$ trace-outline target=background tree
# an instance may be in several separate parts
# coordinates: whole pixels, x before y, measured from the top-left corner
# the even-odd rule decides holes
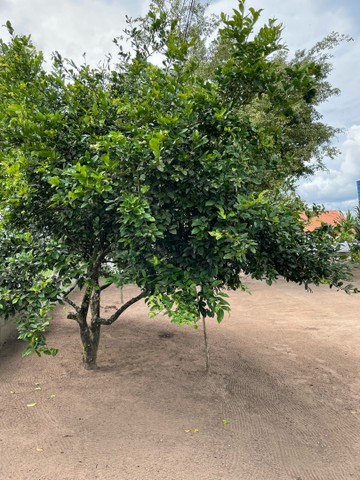
[[[331,227],[325,226],[313,232],[305,232],[299,214],[306,206],[293,192],[284,193],[293,180],[309,170],[309,155],[325,144],[334,132],[329,126],[325,140],[320,134],[312,145],[309,140],[294,141],[295,125],[282,136],[276,126],[300,111],[310,110],[303,118],[309,129],[317,124],[316,110],[327,73],[323,61],[288,61],[278,55],[286,48],[280,43],[281,29],[273,20],[256,32],[254,28],[260,13],[252,9],[246,14],[242,0],[231,19],[223,17],[217,41],[229,45],[229,57],[218,64],[208,79],[192,53],[198,37],[184,37],[183,27],[156,1],[145,18],[130,22],[128,32],[133,50],[131,55],[120,50],[119,64],[114,68],[107,64],[96,68],[85,65],[79,67],[55,54],[51,73],[44,70],[42,57],[28,37],[15,35],[9,23],[10,43],[0,42],[0,175],[3,187],[0,193],[1,228],[0,243],[0,307],[6,316],[17,312],[21,337],[29,342],[26,353],[56,353],[46,345],[45,332],[51,309],[59,301],[66,302],[72,310],[68,316],[79,324],[85,368],[95,368],[101,326],[113,323],[135,302],[145,297],[152,314],[166,312],[174,323],[196,325],[201,317],[216,317],[219,322],[229,308],[223,289],[245,288],[243,273],[270,283],[280,275],[306,286],[327,282],[342,288],[349,267],[339,258],[339,246]],[[101,316],[101,291],[112,283],[119,285],[136,282],[140,292],[107,318]],[[68,296],[75,287],[82,289],[82,301],[77,305]],[[154,51],[164,60],[160,67],[150,62]],[[263,116],[265,107],[272,111],[271,126]]]
[[[344,239],[350,244],[350,254],[352,262],[358,267],[360,264],[360,206],[358,206],[353,214],[349,213],[343,223],[344,227],[343,230],[347,231],[347,237]]]

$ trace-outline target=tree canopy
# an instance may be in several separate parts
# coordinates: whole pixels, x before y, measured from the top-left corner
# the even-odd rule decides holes
[[[46,345],[45,333],[51,309],[60,301],[69,304],[69,317],[79,324],[86,368],[95,368],[101,326],[114,323],[127,308],[144,297],[153,315],[165,311],[173,322],[195,325],[202,316],[216,317],[219,322],[229,308],[224,289],[246,289],[244,274],[270,283],[279,277],[308,286],[325,282],[342,288],[349,269],[339,255],[339,246],[333,229],[325,225],[313,232],[305,232],[300,212],[308,209],[291,188],[297,177],[311,172],[320,165],[322,156],[328,154],[334,129],[322,123],[316,106],[336,91],[326,82],[330,64],[324,51],[341,40],[337,34],[308,52],[301,52],[289,60],[281,40],[282,27],[273,20],[257,29],[260,11],[246,9],[242,0],[231,18],[222,15],[216,38],[211,45],[199,37],[199,30],[182,24],[166,2],[154,1],[145,17],[129,21],[127,32],[133,51],[124,53],[119,40],[119,60],[115,66],[107,62],[95,68],[85,64],[78,66],[54,52],[51,69],[45,68],[41,52],[37,51],[29,36],[15,34],[9,22],[10,42],[0,41],[0,195],[0,308],[5,316],[17,314],[20,336],[29,343],[25,353],[57,353]],[[121,306],[112,316],[105,318],[100,314],[101,292],[112,282],[119,286],[132,282],[139,286],[139,295]],[[77,287],[83,294],[81,304],[75,304],[68,295]],[[194,54],[200,39],[204,54]],[[211,21],[202,18],[211,33]]]

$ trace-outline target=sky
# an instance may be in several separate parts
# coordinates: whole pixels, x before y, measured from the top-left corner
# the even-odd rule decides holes
[[[327,170],[299,182],[298,193],[309,203],[323,204],[327,209],[337,209],[345,212],[358,205],[356,186],[356,180],[360,179],[360,6],[359,0],[249,0],[246,5],[263,9],[262,18],[264,22],[269,18],[276,18],[284,25],[283,38],[291,52],[299,49],[308,48],[333,31],[352,36],[353,42],[344,43],[334,51],[333,63],[334,67],[330,77],[331,84],[341,89],[341,95],[333,98],[319,108],[324,122],[342,129],[343,133],[337,136],[334,143],[341,152],[335,160],[325,159]],[[0,25],[10,20],[17,33],[30,34],[37,48],[43,51],[46,59],[50,60],[51,52],[57,50],[64,56],[80,63],[85,52],[87,61],[91,64],[97,64],[108,53],[117,54],[112,39],[119,36],[126,25],[125,16],[139,16],[147,11],[149,0],[0,0]],[[218,13],[222,11],[229,15],[238,4],[237,0],[211,0],[208,9],[209,13]],[[4,27],[0,34],[3,39],[7,39]]]

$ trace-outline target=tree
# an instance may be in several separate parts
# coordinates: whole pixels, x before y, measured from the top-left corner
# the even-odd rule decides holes
[[[346,218],[343,222],[343,230],[347,232],[347,237],[343,240],[347,241],[350,247],[350,254],[352,262],[359,267],[360,261],[360,206],[358,206],[353,214],[349,213]]]
[[[41,53],[37,52],[29,37],[15,35],[9,23],[11,41],[0,43],[0,174],[3,187],[0,193],[1,230],[0,239],[0,306],[5,316],[17,313],[20,336],[29,343],[26,352],[55,354],[57,350],[47,347],[45,335],[51,309],[60,301],[72,308],[68,316],[79,324],[85,368],[95,368],[101,326],[113,324],[135,301],[145,298],[152,315],[165,311],[174,323],[196,325],[201,317],[216,317],[219,322],[229,308],[224,289],[245,289],[243,273],[270,283],[279,276],[306,286],[326,282],[341,288],[349,272],[339,255],[339,247],[331,227],[325,226],[313,232],[305,232],[299,213],[307,207],[293,192],[286,190],[294,179],[308,170],[308,157],[303,150],[317,151],[328,138],[318,137],[317,143],[297,142],[293,137],[295,126],[281,135],[275,124],[282,125],[290,109],[308,108],[310,113],[302,118],[307,128],[316,127],[315,110],[326,73],[323,61],[279,61],[281,28],[272,20],[255,34],[254,28],[260,13],[252,9],[247,13],[242,0],[230,20],[223,16],[217,42],[231,45],[229,57],[216,66],[210,78],[206,78],[192,53],[198,39],[184,36],[178,22],[155,3],[145,18],[130,23],[128,34],[132,43],[131,55],[119,50],[119,63],[115,68],[106,63],[96,68],[67,62],[55,52],[51,72],[45,71]],[[121,285],[135,282],[141,291],[109,317],[100,316],[101,292],[111,284]],[[82,290],[82,301],[76,305],[69,296],[75,287]],[[154,50],[162,57],[161,67],[150,62]],[[263,108],[272,108],[271,126],[264,118]]]

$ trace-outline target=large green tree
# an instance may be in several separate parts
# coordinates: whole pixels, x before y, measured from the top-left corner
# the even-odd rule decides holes
[[[228,46],[227,58],[219,56],[211,71],[193,51],[199,39],[186,23],[186,36],[177,19],[158,0],[144,18],[129,22],[128,34],[132,45],[131,55],[119,50],[119,63],[115,68],[105,62],[102,67],[77,66],[55,54],[51,71],[45,70],[41,53],[36,50],[29,37],[15,35],[9,23],[10,42],[0,42],[0,211],[0,307],[6,316],[17,314],[20,337],[29,342],[25,353],[56,353],[46,345],[45,332],[52,307],[60,301],[69,304],[69,317],[79,324],[85,368],[95,368],[101,327],[112,324],[134,303],[144,297],[153,315],[164,310],[174,322],[196,325],[201,317],[216,317],[219,322],[229,308],[224,289],[245,288],[243,273],[270,283],[279,276],[306,286],[323,282],[341,287],[349,271],[338,255],[339,248],[332,228],[325,226],[313,232],[305,232],[299,214],[306,207],[290,188],[294,179],[309,171],[310,158],[326,146],[334,131],[329,127],[313,142],[299,130],[317,129],[319,117],[315,109],[321,98],[328,67],[324,59],[305,53],[288,62],[282,52],[281,27],[272,21],[255,31],[260,12],[250,9],[246,13],[243,0],[231,19],[223,16],[216,43]],[[131,282],[138,285],[140,293],[108,317],[101,316],[101,291],[112,283],[122,285]],[[74,288],[81,288],[82,298],[78,305],[70,297]],[[159,65],[151,63],[155,51]]]

